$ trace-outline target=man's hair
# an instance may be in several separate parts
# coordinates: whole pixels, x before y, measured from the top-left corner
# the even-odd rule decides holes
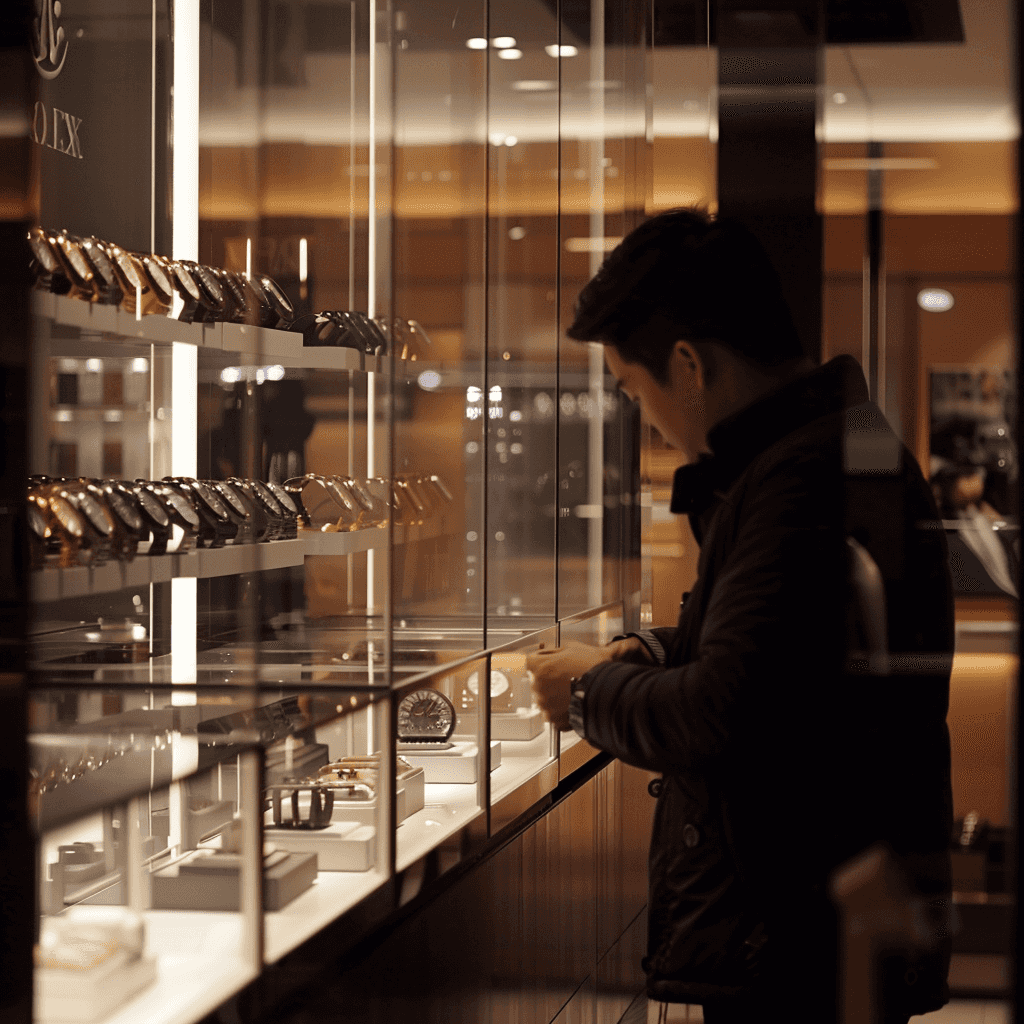
[[[577,341],[599,341],[613,346],[624,361],[642,365],[659,384],[667,382],[669,357],[677,340],[717,342],[761,368],[770,369],[799,358],[804,354],[776,272],[759,241],[740,222],[713,218],[701,208],[681,208],[656,215],[636,228],[612,251],[578,298],[575,320],[566,334]]]

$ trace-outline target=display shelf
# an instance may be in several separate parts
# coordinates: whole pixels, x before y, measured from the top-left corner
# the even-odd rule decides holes
[[[553,763],[550,735],[546,729],[539,736],[527,741],[502,741],[502,763],[491,773],[491,799],[494,804],[512,793],[548,765]]]
[[[264,914],[265,933],[264,937],[266,962],[272,963],[284,956],[378,889],[386,880],[385,874],[376,868],[365,872],[320,871],[313,886],[279,911]]]
[[[396,869],[400,871],[442,844],[444,840],[468,824],[483,813],[478,801],[477,787],[457,784],[428,784],[426,788],[426,804],[422,810],[412,815],[401,823],[397,831]]]
[[[79,566],[66,568],[46,567],[32,572],[31,591],[33,601],[44,602],[111,592],[165,582],[178,578],[209,578],[302,565],[306,556],[340,556],[385,548],[389,540],[386,529],[374,527],[345,533],[301,532],[297,538],[266,543],[199,549],[185,553],[154,556],[139,555],[130,561],[110,561],[98,566]],[[443,517],[435,517],[431,522],[413,526],[397,526],[394,530],[394,543],[400,545],[438,537],[444,533]]]
[[[67,327],[74,327],[88,334],[164,345],[179,342],[265,361],[273,360],[289,365],[320,369],[347,371],[381,371],[383,361],[378,357],[368,356],[353,349],[338,347],[305,347],[298,333],[233,323],[189,324],[167,316],[151,315],[139,318],[114,306],[96,304],[37,291],[33,297],[35,315]]]

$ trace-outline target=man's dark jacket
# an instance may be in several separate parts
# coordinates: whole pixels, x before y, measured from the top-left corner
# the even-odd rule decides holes
[[[954,632],[952,596],[944,541],[930,491],[917,464],[869,399],[861,370],[851,357],[839,357],[717,425],[707,438],[713,454],[676,472],[671,510],[688,513],[701,549],[696,584],[684,600],[677,628],[654,630],[664,667],[608,662],[585,675],[582,714],[586,739],[625,762],[661,774],[650,855],[648,993],[659,1000],[696,1003],[759,991],[763,986],[818,985],[827,1003],[836,970],[835,919],[827,892],[833,869],[878,841],[895,852],[913,890],[941,916],[949,898],[950,756],[946,717]],[[884,580],[890,672],[874,675],[864,657],[866,608],[851,587],[850,536],[871,554]],[[947,943],[917,963],[894,957],[885,984],[889,1006],[921,1014],[946,1002]]]

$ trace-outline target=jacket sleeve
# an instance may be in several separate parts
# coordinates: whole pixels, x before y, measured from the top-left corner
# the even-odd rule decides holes
[[[676,667],[653,667],[611,662],[601,664],[585,675],[582,717],[585,736],[593,744],[632,765],[659,772],[694,770],[718,759],[756,730],[777,729],[782,733],[813,709],[814,682],[823,683],[823,673],[834,676],[843,652],[845,584],[841,497],[814,482],[823,479],[820,462],[812,457],[794,457],[776,466],[738,499],[741,506],[721,518],[717,528],[734,530],[733,536],[707,538],[706,543],[729,553],[715,568],[716,576],[702,620],[695,661]]]

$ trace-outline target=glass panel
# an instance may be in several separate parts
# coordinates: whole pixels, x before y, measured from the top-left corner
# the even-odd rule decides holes
[[[525,18],[522,5],[506,0],[491,0],[489,25],[493,40],[515,42],[511,47],[494,46],[489,68],[489,176],[487,380],[484,392],[477,396],[477,407],[486,424],[488,646],[496,646],[523,632],[549,625],[555,618],[556,485],[557,481],[557,297],[559,174],[558,52],[558,24],[547,8],[536,5]]]
[[[432,651],[429,663],[454,660],[483,646],[485,416],[481,416],[484,375],[487,148],[486,135],[487,51],[468,47],[467,40],[486,36],[486,4],[467,5],[450,0],[423,10],[414,6],[397,14],[395,62],[395,220],[393,266],[396,316],[413,321],[416,344],[406,360],[396,361],[393,449],[395,470],[409,520],[404,542],[396,530],[392,598],[396,662]]]

